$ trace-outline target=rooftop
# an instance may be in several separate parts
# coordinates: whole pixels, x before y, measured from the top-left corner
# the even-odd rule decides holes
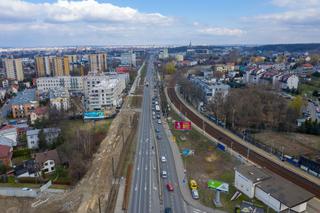
[[[52,150],[51,150],[40,153],[36,153],[35,155],[35,159],[36,163],[41,164],[41,165],[48,160],[54,160],[55,164],[59,164],[60,163],[60,159],[58,153],[56,149]]]
[[[36,101],[36,89],[26,89],[23,91],[18,93],[16,97],[12,99],[11,104],[14,105],[21,105],[35,101]]]
[[[261,169],[253,165],[252,166],[242,165],[240,166],[235,168],[236,172],[237,171],[250,180],[254,183],[259,182],[263,180],[267,179],[271,177],[271,175],[265,172]]]
[[[285,205],[291,208],[296,206],[302,203],[306,202],[314,197],[314,195],[302,188],[283,178],[275,174],[272,174],[272,178],[267,179],[258,184],[257,187],[258,187],[264,191],[265,193],[269,194],[274,198],[278,200]]]

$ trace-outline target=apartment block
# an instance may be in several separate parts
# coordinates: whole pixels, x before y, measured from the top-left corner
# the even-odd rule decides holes
[[[88,58],[90,69],[90,71],[93,72],[102,73],[107,71],[107,54],[105,53],[100,53],[98,54],[90,54],[89,53]]]
[[[8,58],[4,59],[4,64],[5,68],[6,76],[8,79],[11,79],[19,81],[23,81],[24,79],[23,67],[22,63],[22,59],[11,59]]]

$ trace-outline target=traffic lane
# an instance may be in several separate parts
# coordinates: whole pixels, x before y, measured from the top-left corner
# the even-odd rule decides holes
[[[146,182],[145,181],[145,175],[143,175],[144,171],[143,172],[146,157],[145,154],[146,150],[145,149],[146,142],[145,141],[147,137],[146,133],[146,113],[142,113],[140,117],[141,118],[140,122],[139,141],[139,149],[138,160],[136,169],[135,182],[135,187],[133,195],[134,199],[133,201],[132,210],[133,212],[138,211],[136,212],[141,212],[142,205],[141,204],[142,200],[145,200],[144,189],[142,183]],[[143,102],[142,109],[144,109],[148,107],[148,103],[146,98],[144,98]],[[144,94],[148,93],[146,92],[148,91],[144,90]],[[142,111],[145,112],[145,110]]]
[[[179,184],[175,166],[174,160],[171,148],[169,143],[170,143],[164,130],[164,128],[162,125],[162,133],[161,131],[163,138],[162,142],[163,146],[163,149],[166,150],[167,155],[168,167],[168,172],[172,174],[170,176],[171,182],[174,186],[175,189],[173,195],[174,205],[173,205],[176,212],[184,212],[184,202],[182,198],[181,193],[178,187],[178,183]]]
[[[164,196],[169,196],[169,198],[164,199],[165,208],[166,207],[170,207],[172,208],[174,212],[186,212],[182,209],[184,209],[184,202],[181,197],[180,191],[178,187],[178,180],[175,167],[174,161],[170,147],[169,142],[167,138],[162,125],[158,124],[158,129],[159,127],[160,133],[158,133],[162,136],[162,140],[158,140],[159,146],[161,150],[161,156],[165,156],[167,161],[166,163],[161,163],[163,164],[163,168],[167,171],[168,177],[164,182],[163,185],[163,190],[169,193],[164,193]],[[170,182],[174,187],[174,191],[173,192],[169,192],[167,188],[166,184]]]

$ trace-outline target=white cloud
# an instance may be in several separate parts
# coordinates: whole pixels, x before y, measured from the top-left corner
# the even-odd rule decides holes
[[[0,0],[0,19],[7,21],[15,21],[19,20],[24,21],[62,22],[121,22],[143,24],[151,24],[168,25],[173,21],[172,18],[167,17],[157,13],[142,13],[135,9],[128,7],[121,7],[113,5],[109,3],[100,3],[95,0],[85,0],[79,1],[59,0],[54,3],[32,3],[20,0]]]
[[[244,31],[240,29],[233,28],[229,28],[211,27],[205,27],[207,28],[202,28],[197,31],[203,34],[209,35],[224,36],[239,36],[245,34],[245,31]]]
[[[272,0],[272,4],[274,4],[276,6],[281,7],[298,8],[303,8],[308,7],[319,6],[320,4],[320,0]]]

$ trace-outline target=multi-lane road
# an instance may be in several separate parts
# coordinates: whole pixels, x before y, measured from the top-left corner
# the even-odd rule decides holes
[[[162,121],[160,124],[157,115],[161,116],[159,112],[155,113],[155,103],[152,102],[153,97],[159,97],[153,102],[157,101],[160,102],[158,91],[155,87],[155,73],[153,65],[153,58],[151,55],[147,68],[145,82],[148,82],[148,86],[144,86],[142,109],[139,121],[139,131],[136,155],[134,165],[134,176],[132,181],[129,208],[129,213],[151,213],[164,212],[166,208],[170,208],[172,212],[182,213],[189,212],[201,212],[201,211],[189,205],[184,201],[178,184],[179,184],[172,150],[171,149],[169,140],[166,133]],[[162,171],[167,171],[167,178],[162,178],[160,175]],[[167,187],[168,182],[173,185],[173,191],[169,191]],[[163,155],[167,161],[165,163],[160,160]],[[153,118],[153,113],[155,114]]]
[[[152,109],[151,102],[152,95],[151,84],[150,87],[144,87],[143,96],[142,110],[139,121],[139,131],[136,155],[134,167],[134,177],[132,183],[131,189],[131,193],[129,207],[129,212],[133,213],[154,212],[160,212],[160,205],[157,168],[157,158],[155,150],[155,140],[153,132],[152,134],[153,129],[151,127],[151,113]],[[146,81],[152,81],[153,76],[152,73],[152,60],[151,58],[147,68],[146,78],[145,76]]]

